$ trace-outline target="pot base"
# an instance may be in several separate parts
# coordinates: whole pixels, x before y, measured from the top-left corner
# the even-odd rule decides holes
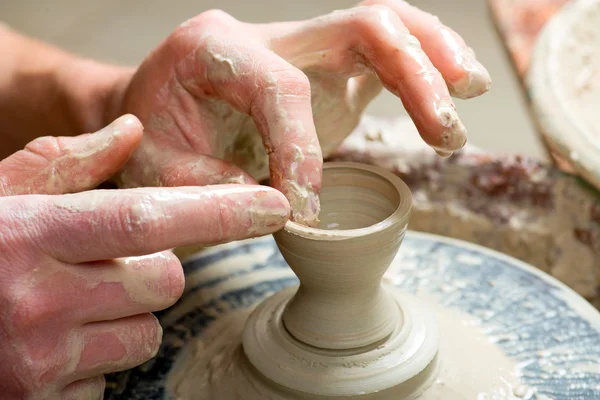
[[[488,400],[533,399],[534,390],[520,383],[517,365],[509,360],[495,343],[491,343],[472,317],[432,302],[419,301],[398,291],[402,304],[415,311],[425,308],[431,311],[429,322],[437,320],[443,334],[439,338],[439,350],[420,372],[398,385],[372,393],[372,385],[381,371],[372,370],[366,365],[359,366],[347,363],[348,374],[342,370],[344,356],[336,359],[330,372],[321,364],[316,349],[303,359],[288,351],[297,347],[305,351],[301,344],[294,344],[282,353],[268,354],[254,348],[253,356],[261,354],[264,362],[270,362],[274,370],[281,369],[283,375],[288,372],[295,377],[292,385],[304,390],[295,390],[276,383],[257,370],[244,352],[244,347],[261,346],[275,334],[285,335],[273,321],[277,321],[278,310],[294,292],[293,287],[276,294],[263,302],[255,310],[249,309],[239,310],[222,317],[205,331],[196,343],[183,350],[168,379],[167,390],[176,395],[178,400],[240,399],[251,400],[350,400],[414,400],[459,400],[481,398]],[[258,327],[277,330],[266,333],[256,342],[245,339],[253,327]],[[348,384],[345,396],[332,395],[332,388],[343,389],[342,382]],[[329,391],[327,395],[309,394],[309,390]],[[384,354],[379,361],[394,360],[391,354]],[[356,376],[352,378],[347,377],[353,371]],[[392,337],[385,341],[393,342]]]
[[[392,296],[400,312],[400,317],[392,333],[385,339],[365,348],[342,350],[321,349],[307,345],[295,339],[285,328],[282,315],[286,305],[293,296],[297,288],[291,287],[276,294],[261,304],[249,317],[243,336],[243,347],[246,355],[253,366],[262,374],[275,383],[294,390],[320,396],[351,396],[358,393],[365,394],[378,392],[407,382],[425,370],[435,357],[439,347],[439,331],[435,320],[427,308],[419,300],[392,287],[385,288]],[[417,381],[424,383],[431,380],[421,376]]]

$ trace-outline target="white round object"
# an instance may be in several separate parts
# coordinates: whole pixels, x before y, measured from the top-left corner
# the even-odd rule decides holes
[[[544,28],[537,41],[527,78],[533,110],[552,151],[568,162],[576,172],[600,189],[600,0],[575,0],[565,5],[558,14],[554,16]]]

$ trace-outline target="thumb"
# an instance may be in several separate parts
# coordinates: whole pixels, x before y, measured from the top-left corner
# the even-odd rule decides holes
[[[74,137],[41,137],[29,143],[25,148],[0,162],[0,196],[28,194],[58,194],[78,192],[91,189],[108,179],[120,170],[140,143],[144,127],[137,118],[131,115],[126,115],[119,118],[106,127],[95,133],[81,135]]]

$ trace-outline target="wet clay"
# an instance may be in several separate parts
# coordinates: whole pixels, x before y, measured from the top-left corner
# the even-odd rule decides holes
[[[396,176],[380,168],[353,163],[326,163],[323,172],[323,188],[321,198],[323,209],[322,224],[330,229],[311,228],[290,221],[273,236],[284,259],[300,280],[300,287],[283,290],[261,304],[248,320],[242,340],[244,353],[254,368],[271,381],[289,389],[320,396],[349,396],[378,392],[408,382],[424,371],[435,357],[438,349],[439,333],[434,320],[418,300],[381,284],[382,277],[397,253],[407,228],[412,198],[407,186]]]
[[[494,338],[485,336],[477,320],[454,310],[445,309],[429,301],[427,306],[433,309],[442,333],[438,358],[432,365],[433,372],[426,381],[414,386],[421,389],[414,391],[393,389],[376,394],[354,397],[363,400],[381,400],[395,398],[430,400],[459,400],[470,399],[493,400],[521,399],[531,395],[531,390],[519,383],[519,367],[506,357],[493,342]],[[192,339],[182,350],[179,357],[169,375],[166,384],[167,390],[178,400],[200,400],[239,399],[256,400],[337,398],[312,396],[285,389],[269,381],[252,368],[245,357],[240,343],[244,325],[253,309],[243,309],[224,314],[200,336]]]
[[[265,300],[253,311],[235,312],[222,320],[225,325],[209,331],[193,350],[183,352],[182,360],[187,360],[195,354],[201,361],[179,361],[185,366],[173,369],[171,389],[181,397],[206,393],[213,398],[284,398],[293,399],[358,397],[367,399],[422,398],[429,390],[429,398],[464,398],[466,390],[478,396],[485,389],[490,399],[507,399],[513,380],[510,363],[497,362],[489,352],[482,350],[477,354],[492,364],[474,384],[465,384],[451,366],[456,364],[465,347],[480,339],[480,335],[459,331],[460,340],[448,334],[444,340],[459,340],[456,344],[446,345],[441,353],[438,325],[427,307],[415,298],[381,282],[383,275],[393,261],[406,231],[411,203],[410,191],[400,179],[383,169],[352,163],[329,163],[325,165],[322,201],[324,208],[322,224],[333,229],[315,229],[288,222],[284,229],[274,235],[278,247],[287,263],[300,279],[299,287],[290,287]],[[482,367],[475,356],[461,371],[475,377]],[[196,382],[184,380],[195,367],[198,375],[206,378],[197,389]],[[449,316],[444,325],[457,323],[461,318]],[[191,382],[195,388],[185,389]]]
[[[289,221],[284,229],[273,235],[284,258],[301,281],[298,291],[286,306],[283,316],[286,329],[296,338],[305,343],[318,348],[337,349],[355,348],[370,345],[388,336],[398,321],[398,309],[392,298],[380,285],[381,278],[398,250],[407,227],[412,199],[408,187],[394,175],[376,168],[350,163],[327,163],[324,168],[322,194],[321,229],[311,229]]]

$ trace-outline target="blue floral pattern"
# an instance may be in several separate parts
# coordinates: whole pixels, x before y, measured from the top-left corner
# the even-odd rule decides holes
[[[585,400],[600,399],[600,314],[586,302],[560,283],[513,259],[479,247],[431,235],[408,232],[397,259],[386,277],[393,284],[417,295],[421,292],[431,294],[443,306],[459,310],[478,319],[488,335],[508,357],[519,363],[523,383],[537,391],[531,399],[539,398]],[[164,328],[163,346],[155,358],[137,368],[107,377],[106,399],[156,400],[171,399],[164,389],[164,381],[184,342],[202,332],[225,308],[229,310],[254,305],[273,293],[298,282],[281,256],[272,237],[219,246],[186,262],[184,266],[189,284],[180,302],[169,309],[157,314]],[[237,267],[212,274],[207,273],[210,268],[217,270],[218,265],[227,265],[230,261]],[[214,292],[227,281],[238,282],[225,292]],[[260,271],[269,271],[270,279],[251,279]],[[198,306],[188,307],[194,296],[199,296]],[[246,265],[249,259],[256,261],[251,265]]]

